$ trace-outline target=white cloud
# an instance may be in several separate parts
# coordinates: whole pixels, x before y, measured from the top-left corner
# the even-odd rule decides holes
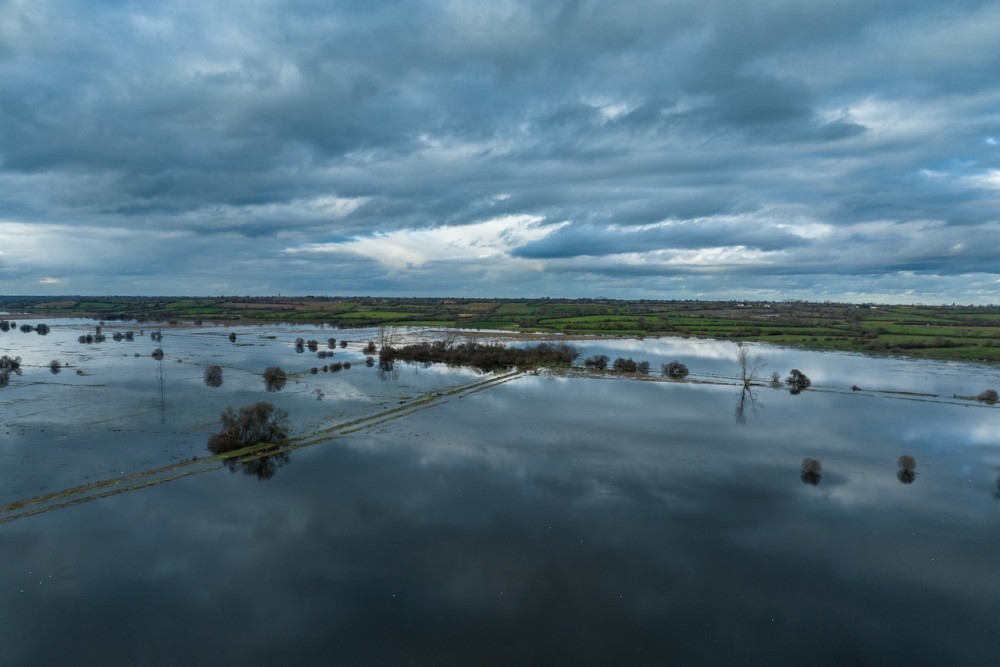
[[[419,267],[431,262],[468,262],[509,258],[512,249],[525,243],[543,238],[557,229],[562,225],[541,226],[542,216],[521,215],[501,217],[469,225],[436,227],[425,229],[406,229],[378,233],[341,243],[309,244],[301,247],[285,249],[290,253],[349,253],[372,259],[386,266],[396,268]]]

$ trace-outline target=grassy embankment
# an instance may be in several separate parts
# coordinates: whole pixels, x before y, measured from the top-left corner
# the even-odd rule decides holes
[[[323,323],[343,328],[380,325],[453,327],[578,335],[608,335],[631,336],[668,335],[767,342],[819,349],[857,351],[976,361],[1000,361],[1000,307],[861,306],[849,304],[786,302],[754,303],[689,301],[623,301],[600,299],[485,300],[481,299],[266,297],[169,298],[165,297],[0,297],[0,309],[42,316],[74,316],[171,322],[205,321]]]

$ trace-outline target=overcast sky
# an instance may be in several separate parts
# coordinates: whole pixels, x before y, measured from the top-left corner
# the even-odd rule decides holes
[[[410,1],[0,0],[0,294],[379,295],[790,299],[1000,304],[1000,1],[861,1]]]

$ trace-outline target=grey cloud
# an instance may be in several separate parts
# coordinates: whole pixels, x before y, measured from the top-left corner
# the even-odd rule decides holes
[[[283,247],[476,222],[503,215],[541,215],[548,224],[568,222],[558,233],[515,249],[515,258],[534,261],[654,250],[735,245],[796,254],[795,261],[753,268],[757,280],[794,270],[807,277],[829,268],[828,256],[793,234],[755,227],[753,213],[771,209],[806,211],[818,222],[846,229],[867,221],[935,221],[956,227],[947,242],[985,249],[977,254],[922,250],[881,238],[843,235],[843,271],[991,272],[992,252],[976,239],[992,238],[1000,207],[1000,184],[983,186],[983,177],[1000,168],[1000,126],[995,78],[1000,12],[993,3],[849,2],[813,5],[774,0],[743,5],[718,2],[558,3],[294,3],[275,0],[269,3],[34,3],[9,7],[0,24],[0,207],[0,221],[133,231],[118,242],[139,249],[149,228],[193,234],[203,247],[166,240],[159,252],[242,274],[242,266],[214,257],[218,243],[236,243],[247,262],[273,242]],[[604,279],[638,270],[613,264],[570,287],[559,268],[548,263],[496,285],[463,284],[462,289],[512,289],[526,282],[553,295],[604,284]],[[351,278],[358,291],[448,290],[448,267],[407,275],[372,264],[368,287]],[[324,197],[364,198],[347,213],[325,216],[298,204]],[[308,281],[291,274],[268,283],[287,294]],[[627,231],[668,219],[680,223],[672,232]],[[3,274],[4,291],[29,291],[15,274]],[[179,285],[180,278],[164,271],[161,283]],[[102,293],[96,273],[86,284]],[[743,270],[720,264],[713,273]]]

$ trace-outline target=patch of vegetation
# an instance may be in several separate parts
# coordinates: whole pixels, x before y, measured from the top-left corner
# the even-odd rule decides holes
[[[797,394],[806,389],[811,385],[811,380],[803,373],[797,369],[792,369],[785,381],[789,388],[790,393]]]
[[[379,354],[381,362],[390,364],[396,360],[427,363],[437,362],[457,366],[468,366],[484,370],[492,370],[516,367],[524,368],[542,365],[568,365],[579,355],[579,351],[570,345],[545,343],[521,348],[475,342],[454,343],[450,341],[436,341],[419,343],[396,348],[389,346],[383,347]]]
[[[800,302],[680,301],[585,299],[507,299],[326,297],[89,297],[84,300],[68,297],[0,297],[3,309],[40,315],[78,316],[143,321],[195,321],[211,318],[221,321],[282,322],[307,322],[344,327],[376,326],[388,323],[396,326],[425,325],[453,327],[631,336],[672,335],[769,342],[818,349],[844,350],[975,361],[1000,361],[1000,306],[922,306]]]
[[[269,402],[261,401],[248,406],[243,406],[237,412],[230,406],[220,415],[221,430],[209,437],[207,447],[214,454],[226,453],[261,443],[275,442],[286,438],[288,433],[288,415],[286,411],[277,408]]]
[[[204,376],[204,382],[207,387],[217,388],[223,385],[223,370],[221,366],[217,365],[210,365],[205,369]]]
[[[663,375],[676,380],[683,379],[689,374],[689,370],[686,365],[678,361],[674,360],[662,366]]]
[[[807,457],[802,462],[800,476],[802,482],[811,485],[818,485],[821,480],[822,463],[819,460]]]
[[[271,366],[266,368],[263,374],[263,378],[265,385],[265,389],[270,392],[274,392],[281,391],[287,383],[287,373],[280,366]]]

